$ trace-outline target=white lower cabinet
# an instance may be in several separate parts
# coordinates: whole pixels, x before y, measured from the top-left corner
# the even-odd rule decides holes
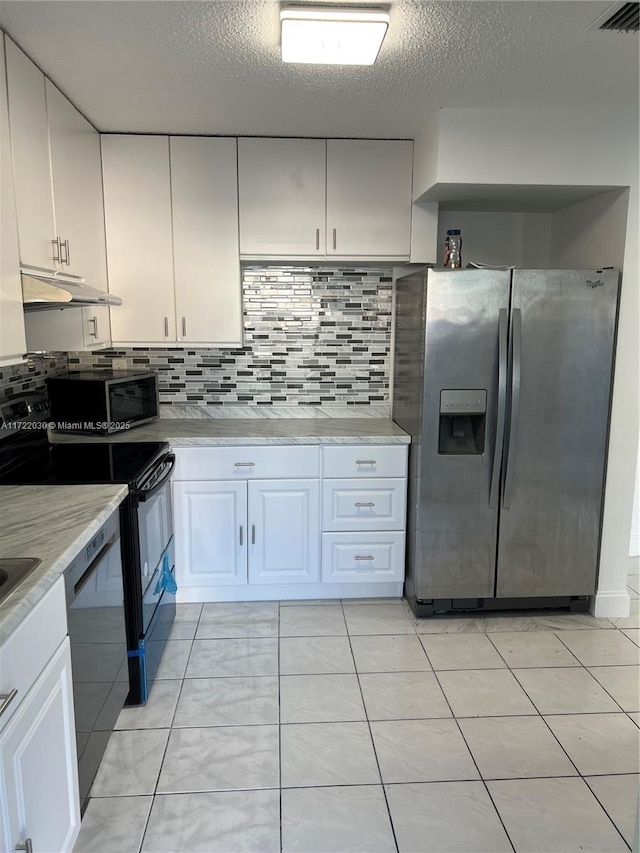
[[[403,582],[404,576],[405,533],[399,532],[372,533],[322,533],[322,582],[327,583],[378,582]]]
[[[246,531],[247,527],[246,482],[177,482],[173,484],[174,530],[176,546],[176,574],[179,587],[210,587],[222,585],[247,585]]]
[[[249,582],[257,584],[274,583],[309,583],[319,581],[319,484],[317,480],[269,480],[248,482],[248,500],[250,531],[249,560]]]
[[[289,445],[233,446],[176,448],[175,480],[173,488],[176,549],[176,574],[179,601],[213,601],[334,598],[402,595],[404,575],[407,447],[402,445],[346,446]]]
[[[69,639],[65,639],[0,735],[0,771],[2,775],[0,821],[0,838],[3,850],[29,849],[26,845],[29,838],[34,853],[65,853],[71,851],[80,826],[77,766]]]
[[[178,482],[174,484],[174,493],[177,581],[182,587],[199,587],[317,581],[319,576],[319,486],[317,481],[303,480],[275,480],[271,481],[234,482],[228,481],[204,482]]]

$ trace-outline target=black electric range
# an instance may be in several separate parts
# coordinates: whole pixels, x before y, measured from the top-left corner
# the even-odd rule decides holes
[[[176,459],[165,442],[114,443],[97,442],[54,444],[48,439],[49,408],[45,395],[32,394],[0,403],[0,485],[126,484],[129,492],[120,509],[120,532],[130,689],[126,704],[143,704],[147,700],[175,612],[175,598],[171,591],[174,568],[173,530],[171,496],[171,475]],[[161,631],[155,630],[160,620],[163,624]],[[167,571],[172,575],[167,584]]]

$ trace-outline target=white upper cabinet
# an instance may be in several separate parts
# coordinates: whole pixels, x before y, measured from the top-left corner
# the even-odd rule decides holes
[[[348,259],[382,258],[404,260],[410,257],[411,225],[412,146],[411,141],[282,139],[241,138],[238,142],[240,229],[240,254],[247,258],[290,257],[332,257]]]
[[[410,254],[412,167],[412,143],[408,141],[366,140],[327,140],[327,255],[333,257],[373,257],[408,258]]]
[[[39,70],[17,46],[5,38],[9,109],[21,263],[48,269],[55,269],[57,260],[56,231],[51,181],[50,160],[44,75]]]
[[[88,284],[102,290],[106,289],[106,264],[100,142],[99,134],[50,81],[46,79],[46,97],[57,235],[62,241],[61,271],[83,276]]]
[[[21,361],[26,349],[21,283],[19,269],[19,252],[9,132],[3,40],[0,36],[0,365]]]
[[[240,345],[242,341],[242,314],[238,232],[237,146],[235,138],[170,137],[170,148],[176,317],[177,341]]]
[[[123,299],[123,305],[111,310],[112,340],[116,343],[176,342],[174,293],[169,152],[169,139],[165,136],[102,135],[102,146],[107,252],[110,291]]]
[[[316,139],[291,139],[239,138],[238,144],[239,203],[240,207],[240,251],[241,255],[262,257],[277,256],[323,257],[325,253],[325,187],[326,141]]]

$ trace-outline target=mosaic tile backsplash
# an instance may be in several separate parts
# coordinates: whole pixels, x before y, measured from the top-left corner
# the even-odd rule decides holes
[[[67,370],[67,353],[57,353],[45,357],[29,360],[24,364],[0,368],[0,400],[4,400],[14,396],[32,392],[45,390],[45,376]]]
[[[235,349],[140,348],[68,354],[71,369],[107,367],[114,357],[126,357],[128,368],[149,368],[159,372],[160,403],[195,406],[351,406],[388,405],[392,308],[392,282],[390,269],[366,267],[331,269],[320,267],[250,266],[243,269],[244,328],[245,346]]]

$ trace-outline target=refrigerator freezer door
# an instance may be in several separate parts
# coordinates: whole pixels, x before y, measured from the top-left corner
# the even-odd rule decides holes
[[[419,506],[421,526],[414,596],[419,599],[492,597],[494,593],[498,503],[489,506],[496,437],[498,399],[500,311],[509,308],[510,276],[509,271],[487,271],[475,270],[445,271],[429,270],[427,274],[424,386]],[[440,419],[450,417],[441,412],[441,391],[455,389],[486,391],[486,416],[472,412],[465,420],[456,409],[455,416],[461,423],[450,425],[452,436],[469,426],[477,437],[476,452],[439,453],[439,435],[448,427]],[[473,398],[470,392],[469,406],[473,408]]]
[[[619,277],[616,270],[597,271],[532,270],[513,272],[511,335],[512,392],[504,462],[505,479],[500,519],[497,580],[497,597],[588,595],[594,593],[596,576],[610,400]],[[519,357],[520,372],[512,374]]]

